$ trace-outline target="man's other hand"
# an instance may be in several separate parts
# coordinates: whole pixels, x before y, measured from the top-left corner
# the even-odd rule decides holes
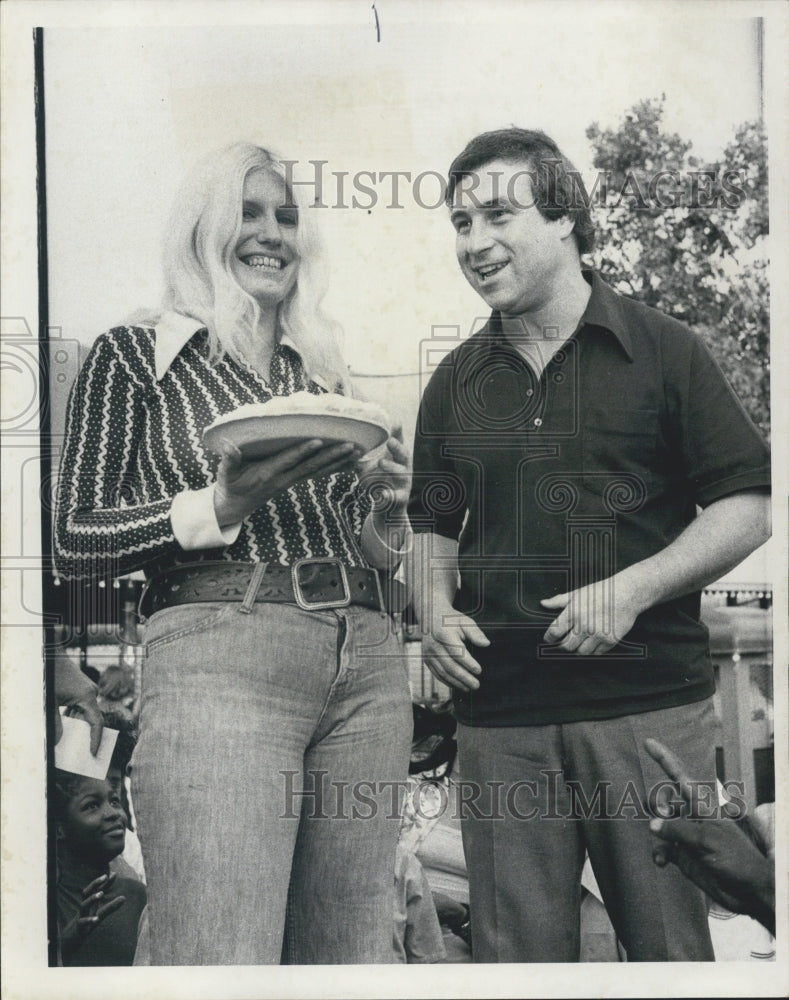
[[[471,618],[458,612],[450,606],[442,611],[433,610],[433,628],[422,640],[423,658],[434,677],[451,687],[466,691],[476,690],[479,686],[480,665],[468,650],[468,644],[483,648],[490,644],[486,636]]]
[[[599,655],[608,651],[627,635],[642,609],[630,587],[619,577],[611,577],[570,592],[541,600],[542,606],[548,610],[560,612],[544,634],[544,641],[563,651],[583,656]]]

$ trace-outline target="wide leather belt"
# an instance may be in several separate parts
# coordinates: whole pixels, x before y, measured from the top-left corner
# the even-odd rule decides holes
[[[145,586],[140,600],[139,613],[143,621],[163,608],[192,603],[219,602],[238,602],[240,611],[250,611],[252,604],[259,602],[292,603],[307,610],[321,610],[356,605],[392,614],[404,610],[406,602],[405,588],[401,583],[374,569],[346,566],[337,559],[302,559],[290,566],[250,562],[211,561],[177,567],[150,580]]]

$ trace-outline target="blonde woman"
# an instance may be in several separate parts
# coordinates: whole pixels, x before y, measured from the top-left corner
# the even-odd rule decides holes
[[[380,504],[359,480],[354,445],[311,440],[261,460],[247,462],[229,442],[219,459],[201,446],[202,428],[237,407],[304,390],[350,392],[336,327],[319,309],[327,281],[318,236],[274,155],[256,146],[236,143],[212,156],[188,179],[177,200],[165,241],[166,310],[154,321],[116,328],[96,339],[70,399],[55,535],[59,569],[66,576],[118,575],[142,568],[149,582],[141,605],[146,646],[139,741],[132,765],[132,788],[148,883],[151,964],[365,963],[391,960],[393,856],[398,828],[392,788],[406,774],[411,728],[410,698],[398,639],[386,611],[399,610],[397,588],[386,571],[397,564],[408,485],[407,453],[394,436],[372,471],[389,496]]]

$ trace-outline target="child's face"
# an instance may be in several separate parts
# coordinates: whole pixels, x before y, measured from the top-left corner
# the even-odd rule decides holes
[[[125,815],[122,807],[119,782],[110,775],[107,780],[85,778],[80,784],[78,790],[69,801],[61,825],[61,834],[74,852],[95,861],[112,859],[123,852],[125,837]]]

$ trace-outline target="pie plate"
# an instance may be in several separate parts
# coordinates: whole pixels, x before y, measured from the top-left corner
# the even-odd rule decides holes
[[[329,443],[352,442],[365,454],[387,441],[389,431],[386,427],[375,422],[334,414],[261,414],[239,416],[232,412],[211,423],[203,432],[203,444],[219,455],[222,451],[221,440],[225,439],[238,447],[245,459],[252,460],[266,457],[310,439],[319,439]]]

